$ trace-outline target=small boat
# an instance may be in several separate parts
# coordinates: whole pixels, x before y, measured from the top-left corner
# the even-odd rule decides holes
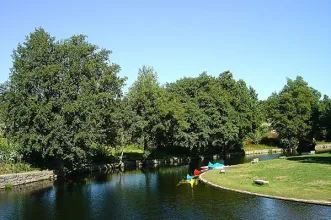
[[[193,189],[193,186],[198,184],[198,180],[194,179],[193,179],[189,181],[190,184]]]
[[[201,169],[202,173],[203,171],[207,171],[208,170],[208,166],[205,166],[201,167]]]
[[[222,164],[218,163],[218,162],[214,164],[210,162],[208,164],[208,168],[211,169],[220,169],[224,168],[224,164]]]
[[[182,180],[176,185],[178,186],[182,185],[189,184],[192,186],[194,185],[192,184],[197,184],[196,181],[198,180],[194,179],[190,179],[192,180],[187,181],[189,180]]]
[[[191,184],[189,185],[193,188],[194,185],[198,185],[198,180],[196,179],[192,179],[189,181],[185,180],[181,180],[177,185],[178,186],[187,184]]]
[[[192,187],[193,187],[195,180],[193,179],[192,178],[189,182],[191,186]]]
[[[223,169],[224,168],[224,164],[216,163],[214,165],[214,169]]]
[[[202,172],[196,169],[194,171],[194,176],[199,176]]]
[[[208,168],[211,169],[215,168],[214,167],[214,164],[210,162],[208,164]]]

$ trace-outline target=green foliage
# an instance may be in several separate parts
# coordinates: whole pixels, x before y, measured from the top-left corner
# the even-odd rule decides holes
[[[129,91],[128,97],[131,110],[134,114],[133,125],[133,134],[132,132],[133,142],[135,143],[146,151],[149,151],[156,148],[160,149],[168,147],[178,146],[178,141],[181,134],[181,128],[187,126],[186,122],[183,120],[184,110],[175,97],[167,93],[165,89],[160,86],[157,81],[157,75],[153,68],[144,66],[140,71],[139,69],[138,78]]]
[[[110,62],[111,52],[89,43],[84,35],[75,35],[66,40],[57,41],[42,29],[37,29],[27,37],[23,44],[19,44],[13,55],[13,65],[9,81],[0,85],[0,137],[7,137],[10,144],[4,139],[0,139],[0,153],[7,162],[17,162],[21,159],[36,166],[57,169],[62,171],[77,169],[90,163],[122,159],[122,155],[134,158],[143,154],[145,158],[160,155],[226,153],[233,151],[241,151],[245,138],[256,144],[267,142],[278,143],[287,148],[300,146],[300,150],[307,150],[314,145],[314,137],[318,140],[331,140],[331,101],[326,95],[321,102],[319,92],[312,88],[299,76],[294,80],[288,79],[287,83],[279,93],[274,93],[265,101],[259,101],[257,93],[242,80],[235,80],[231,72],[227,71],[216,77],[209,75],[205,72],[194,78],[184,78],[164,86],[159,85],[156,72],[152,67],[144,66],[139,70],[138,78],[130,88],[127,96],[123,96],[122,91],[125,79],[118,76],[121,67]],[[275,137],[269,137],[266,133],[265,127],[259,125],[263,122],[268,122],[277,132]],[[129,152],[126,146],[137,145],[138,150]]]
[[[302,77],[298,77],[294,80],[288,79],[287,83],[284,87],[278,94],[274,93],[269,98],[266,105],[268,109],[268,116],[271,120],[272,126],[279,134],[280,144],[285,148],[295,148],[300,147],[299,150],[306,151],[313,148],[313,142],[314,132],[313,128],[316,122],[316,115],[318,112],[318,106],[320,95],[316,90],[308,86],[307,82],[304,81]]]
[[[86,41],[86,36],[77,35],[65,40],[57,41],[42,29],[38,29],[29,36],[23,44],[19,44],[13,55],[13,66],[11,70],[9,87],[4,94],[4,99],[7,104],[5,121],[9,139],[20,146],[20,151],[26,161],[39,166],[45,166],[62,170],[77,168],[92,161],[93,157],[97,155],[99,149],[103,146],[116,146],[115,142],[120,121],[118,114],[122,94],[121,89],[125,80],[117,76],[120,69],[118,65],[109,62],[110,50],[100,49]]]
[[[151,151],[147,149],[147,150],[144,151],[143,156],[142,154],[143,159],[147,159],[151,154]]]
[[[331,144],[331,142],[321,141],[316,141],[316,145],[327,145]]]
[[[131,108],[135,115],[134,122],[135,120],[134,127],[133,139],[139,146],[143,146],[144,151],[146,151],[155,144],[153,132],[154,130],[154,126],[158,123],[158,119],[156,114],[157,110],[157,99],[159,98],[162,89],[158,85],[156,73],[152,67],[143,66],[143,68],[139,70],[138,79],[134,83],[130,89],[128,94],[129,104]]]
[[[10,146],[9,148],[8,140],[5,138],[0,138],[0,154],[1,152],[5,153],[9,153],[10,151]]]
[[[262,139],[266,136],[266,134],[268,131],[268,126],[264,125],[259,126],[256,130],[255,128],[255,131],[248,133],[247,138],[253,142],[255,144],[260,144]]]
[[[16,163],[21,161],[21,156],[18,151],[18,147],[14,144],[9,144],[7,138],[0,138],[0,162],[12,163]]]
[[[316,139],[318,140],[331,141],[331,99],[327,96],[325,95],[322,101],[320,101],[318,120],[316,128]]]
[[[0,175],[4,174],[19,173],[31,171],[37,170],[36,169],[31,167],[31,165],[24,163],[14,163],[16,164],[10,163],[6,163],[0,162]]]
[[[13,187],[13,185],[11,184],[6,184],[5,187],[5,191],[11,191]]]
[[[5,135],[5,124],[6,110],[8,105],[5,101],[4,96],[5,93],[8,88],[8,82],[6,82],[1,84],[0,85],[0,137],[4,137]]]
[[[217,78],[207,75],[207,73],[202,73],[198,78],[185,78],[168,85],[167,89],[170,93],[175,95],[182,105],[185,110],[184,119],[189,126],[184,129],[181,141],[181,145],[190,149],[197,154],[201,154],[209,152],[221,152],[224,154],[231,150],[240,149],[242,146],[242,142],[245,136],[256,128],[262,118],[259,113],[257,96],[255,92],[252,88],[248,88],[242,80],[237,81],[233,79],[232,73],[228,72],[224,72]]]

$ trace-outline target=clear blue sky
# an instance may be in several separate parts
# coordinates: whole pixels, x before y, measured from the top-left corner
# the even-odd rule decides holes
[[[293,78],[300,74],[312,86],[324,94],[331,95],[331,0],[278,0],[274,1],[240,0],[229,1],[221,0],[200,1],[172,0],[146,0],[116,1],[106,0],[102,1],[62,0],[53,1],[41,0],[32,0],[26,1],[12,0],[0,2],[0,82],[7,81],[9,70],[12,64],[11,55],[13,50],[19,42],[23,42],[26,36],[37,27],[42,27],[58,39],[67,38],[74,34],[87,34],[90,42],[113,51],[112,62],[119,64],[122,68],[121,75],[129,77],[127,82],[128,86],[136,79],[138,70],[143,65],[151,65],[156,69],[161,83],[172,82],[185,76],[198,76],[203,70],[215,76],[226,70],[231,70],[236,79],[244,79],[247,83],[255,88],[261,99],[265,99],[274,91],[279,91],[286,82],[286,77]]]

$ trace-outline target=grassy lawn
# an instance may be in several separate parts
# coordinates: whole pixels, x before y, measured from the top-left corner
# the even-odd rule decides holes
[[[143,149],[141,149],[134,145],[130,145],[124,148],[124,153],[132,153],[143,154],[144,150],[143,152]]]
[[[0,161],[0,175],[5,174],[18,173],[32,171],[36,171],[37,169],[31,167],[30,165],[22,163],[13,164],[1,163]]]
[[[269,195],[310,200],[321,200],[331,202],[331,153],[326,154],[306,155],[303,156],[291,157],[287,159],[277,159],[260,162],[256,164],[242,164],[236,167],[227,168],[226,174],[220,174],[216,169],[206,173],[203,178],[215,184],[232,189],[248,191],[250,192]],[[253,184],[253,179],[261,179],[269,181],[269,185],[260,186]]]
[[[128,160],[137,160],[142,158],[144,151],[145,150],[141,149],[134,145],[129,145],[124,148],[123,154],[125,159]]]
[[[123,154],[126,160],[139,160],[143,159],[144,150],[134,145],[129,145],[124,148]],[[151,150],[149,155],[147,159],[163,159],[171,157],[178,157],[183,156],[185,155],[179,154],[173,154],[156,150]]]
[[[331,142],[320,141],[316,141],[316,145],[320,145],[331,144]]]
[[[269,150],[279,148],[275,146],[271,146],[259,144],[246,144],[248,145],[244,145],[243,150],[246,151],[264,150]]]

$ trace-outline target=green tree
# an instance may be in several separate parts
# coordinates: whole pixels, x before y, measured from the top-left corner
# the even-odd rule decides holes
[[[287,83],[279,93],[274,93],[267,99],[268,116],[271,120],[272,126],[279,134],[280,143],[285,148],[299,148],[299,151],[306,151],[313,148],[314,143],[313,142],[314,133],[313,126],[315,122],[314,115],[318,110],[318,104],[320,97],[320,93],[308,86],[308,83],[304,81],[302,77],[298,76],[295,80],[288,79]]]
[[[157,74],[152,67],[143,66],[139,71],[137,80],[134,83],[130,89],[128,95],[129,104],[134,114],[132,118],[132,130],[133,142],[143,147],[146,154],[156,149],[164,151],[173,152],[182,147],[183,129],[188,124],[183,120],[184,114],[184,110],[176,98],[176,97],[166,92],[166,90],[160,86],[157,80]]]
[[[185,78],[171,84],[168,84],[167,89],[169,93],[175,94],[182,104],[185,110],[184,120],[190,125],[184,131],[184,135],[186,146],[189,147],[194,154],[213,153],[217,153],[221,152],[224,154],[232,150],[239,150],[242,146],[242,142],[245,136],[260,124],[260,119],[258,109],[258,102],[257,95],[252,88],[248,88],[242,80],[237,81],[233,79],[232,73],[228,72],[224,72],[217,78],[210,76],[205,72],[196,78]]]
[[[144,152],[155,146],[154,145],[155,141],[153,133],[154,129],[154,126],[158,123],[159,119],[157,116],[157,100],[161,95],[162,90],[158,83],[157,79],[157,75],[155,71],[152,67],[144,66],[138,71],[138,78],[130,88],[128,95],[129,102],[132,109],[135,113],[135,118],[133,138],[138,145],[143,146]]]
[[[318,122],[315,128],[317,130],[316,135],[316,139],[318,140],[327,141],[331,141],[331,99],[327,96],[325,95],[323,99],[323,100],[320,101],[320,105],[318,118]]]
[[[5,92],[7,91],[8,87],[8,82],[7,82],[0,84],[0,138],[5,136],[5,125],[6,111],[8,105],[7,104],[5,101]]]
[[[99,150],[106,146],[114,146],[119,122],[117,115],[121,100],[122,93],[121,89],[125,80],[117,76],[120,69],[118,65],[110,63],[109,58],[111,51],[100,49],[95,45],[88,43],[84,35],[77,35],[65,40],[57,41],[41,28],[32,32],[23,44],[19,44],[13,55],[13,68],[11,69],[9,90],[5,92],[5,100],[8,105],[5,122],[10,141],[18,144],[24,159],[33,164],[59,169],[61,171],[75,169],[90,163]]]
[[[248,133],[247,137],[255,144],[260,144],[261,142],[261,141],[265,135],[268,131],[268,126],[264,125],[262,125],[256,129],[254,130],[256,131]]]

